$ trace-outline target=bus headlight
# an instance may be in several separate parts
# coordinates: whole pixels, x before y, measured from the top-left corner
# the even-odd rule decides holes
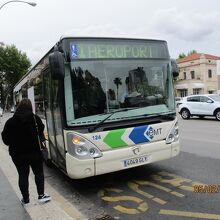
[[[76,157],[80,159],[86,159],[97,158],[102,156],[102,152],[92,143],[83,137],[77,134],[72,133],[68,133],[67,136],[67,138],[68,152]]]
[[[174,126],[171,130],[166,139],[166,144],[170,144],[171,143],[179,140],[179,133],[178,122],[176,122]]]
[[[84,156],[88,154],[88,151],[86,147],[82,146],[76,146],[75,149],[76,154],[80,156]]]

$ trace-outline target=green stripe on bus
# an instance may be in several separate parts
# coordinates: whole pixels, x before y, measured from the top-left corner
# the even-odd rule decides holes
[[[116,130],[110,131],[104,139],[104,143],[105,143],[112,148],[115,148],[127,146],[127,142],[126,144],[121,138],[124,133],[125,133],[126,129],[120,129]]]

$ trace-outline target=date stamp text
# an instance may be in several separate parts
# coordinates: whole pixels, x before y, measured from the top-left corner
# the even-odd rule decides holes
[[[194,192],[197,193],[220,193],[220,185],[196,185],[192,186],[194,187]]]

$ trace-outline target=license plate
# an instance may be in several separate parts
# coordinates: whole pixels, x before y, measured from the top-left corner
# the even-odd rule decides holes
[[[124,167],[128,167],[144,163],[148,162],[149,158],[149,156],[144,156],[135,158],[128,159],[123,161]]]

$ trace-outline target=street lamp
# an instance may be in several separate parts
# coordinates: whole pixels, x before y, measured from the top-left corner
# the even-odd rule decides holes
[[[33,2],[29,2],[17,0],[13,0],[9,1],[0,6],[0,11],[6,4],[14,2],[26,3],[34,7],[37,5],[37,4]]]

